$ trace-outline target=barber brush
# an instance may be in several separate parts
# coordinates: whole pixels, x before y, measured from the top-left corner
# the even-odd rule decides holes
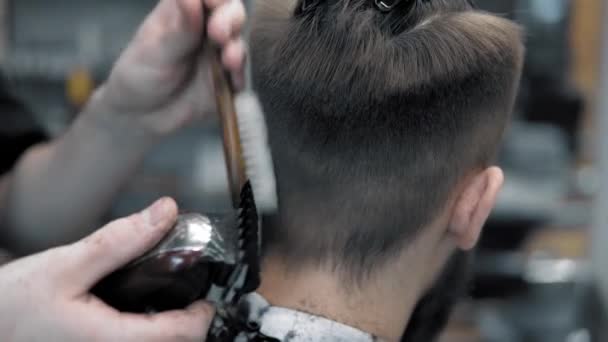
[[[223,144],[232,200],[235,209],[239,204],[241,192],[246,183],[250,182],[258,211],[265,213],[271,213],[277,210],[278,204],[276,182],[270,148],[267,137],[267,129],[261,105],[249,82],[239,94],[236,93],[228,75],[221,62],[221,50],[214,46],[209,50],[209,58],[217,109],[219,116],[223,133]]]

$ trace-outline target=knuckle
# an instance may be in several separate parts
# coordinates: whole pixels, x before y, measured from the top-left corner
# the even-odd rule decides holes
[[[93,258],[100,254],[107,253],[107,250],[112,248],[115,242],[127,236],[124,235],[136,234],[139,235],[144,229],[145,223],[145,219],[140,213],[129,217],[117,220],[104,227],[81,241],[82,246]]]
[[[157,234],[157,230],[149,228],[148,221],[143,213],[139,213],[131,216],[126,219],[127,223],[124,228],[127,235],[136,237],[138,239],[142,239],[140,240],[146,242],[149,240],[155,238]]]
[[[125,219],[125,226],[137,232],[145,230],[147,225],[147,221],[143,214],[141,213],[137,213],[130,216]]]
[[[145,214],[139,213],[131,216],[126,219],[128,222],[125,228],[127,234],[134,237],[144,244],[148,244],[155,241],[160,240],[166,233],[166,229],[156,229],[149,225],[149,221]]]
[[[104,231],[99,231],[82,240],[80,244],[83,249],[89,254],[93,255],[93,257],[102,252],[107,247],[108,243],[106,235]]]

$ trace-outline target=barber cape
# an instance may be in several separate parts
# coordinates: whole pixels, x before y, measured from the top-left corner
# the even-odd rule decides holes
[[[271,306],[260,294],[252,293],[243,298],[239,307],[239,311],[247,317],[248,325],[253,325],[258,327],[259,333],[270,340],[296,342],[368,342],[379,341],[369,334],[349,326],[321,317],[285,308]],[[251,341],[244,335],[236,338],[235,341]]]

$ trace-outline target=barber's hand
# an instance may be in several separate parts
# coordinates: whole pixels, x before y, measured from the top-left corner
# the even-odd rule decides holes
[[[89,289],[103,277],[149,250],[165,235],[176,220],[177,210],[175,202],[169,199],[163,199],[141,213],[113,222],[87,238],[70,246],[62,247],[17,261],[0,268],[0,292],[2,296],[0,303],[0,335],[3,341],[13,342],[38,341],[124,341],[204,341],[214,313],[212,307],[202,302],[194,304],[186,310],[169,312],[155,315],[138,315],[121,313],[109,307],[89,293]]]
[[[240,0],[160,0],[159,4],[147,18],[115,66],[106,84],[99,90],[93,100],[101,102],[104,114],[115,124],[127,121],[133,129],[146,130],[156,135],[162,136],[174,131],[195,119],[215,113],[215,101],[212,96],[212,86],[206,52],[218,46],[222,49],[222,60],[226,70],[230,71],[236,87],[243,86],[243,67],[245,56],[245,46],[240,36],[246,15],[244,7]],[[211,9],[210,19],[205,21],[203,13]]]

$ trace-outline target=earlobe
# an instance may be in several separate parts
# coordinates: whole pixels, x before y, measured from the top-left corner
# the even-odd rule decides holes
[[[454,235],[458,247],[464,250],[469,250],[475,247],[481,234],[482,229],[492,210],[495,205],[497,198],[504,181],[504,175],[501,169],[497,167],[491,167],[477,174],[466,184],[464,189],[454,206],[453,212],[449,227],[450,233]]]

